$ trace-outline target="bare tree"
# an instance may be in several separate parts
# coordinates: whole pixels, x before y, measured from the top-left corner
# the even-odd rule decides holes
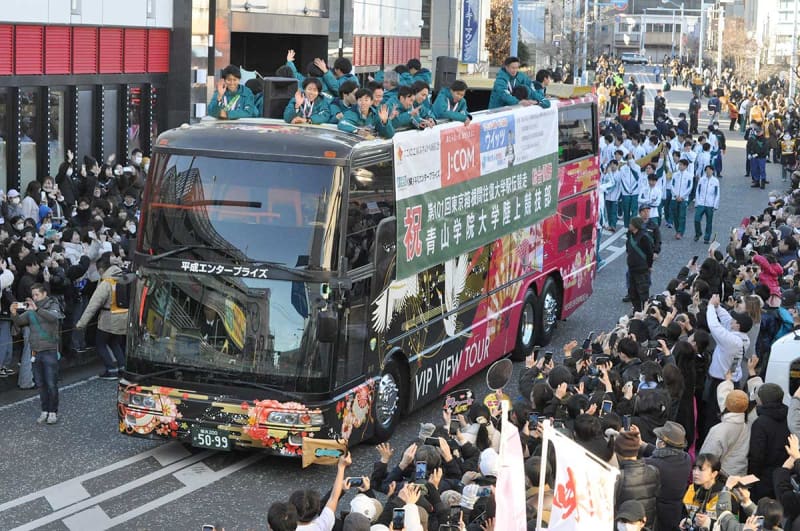
[[[511,0],[491,0],[490,15],[486,22],[486,46],[489,53],[489,59],[491,64],[496,65],[502,65],[504,59],[510,55]]]
[[[723,50],[725,55],[728,60],[733,62],[737,75],[740,79],[751,79],[755,77],[755,57],[758,52],[755,40],[748,33],[745,29],[744,19],[740,17],[726,18],[723,37]]]

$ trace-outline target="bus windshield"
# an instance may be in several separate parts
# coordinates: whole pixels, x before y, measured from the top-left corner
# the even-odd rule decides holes
[[[314,303],[314,293],[319,294],[319,285],[305,282],[205,275],[143,268],[137,292],[138,316],[134,319],[129,345],[128,370],[142,376],[174,368],[181,371],[183,380],[212,382],[219,384],[246,384],[268,386],[285,391],[325,391],[329,380],[331,357],[327,345],[314,345],[313,330],[309,325]]]
[[[175,258],[192,258],[215,262],[255,262],[266,261],[291,267],[313,270],[331,270],[335,265],[342,170],[332,166],[249,160],[227,159],[162,153],[156,155],[154,177],[147,190],[142,247],[148,254],[157,255],[177,250]]]

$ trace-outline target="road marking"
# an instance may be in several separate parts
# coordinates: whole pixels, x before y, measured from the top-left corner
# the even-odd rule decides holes
[[[60,483],[7,502],[0,504],[0,513],[12,508],[43,497],[50,503],[54,510],[63,509],[62,500],[66,500],[70,492],[74,487],[86,481],[109,473],[151,457],[155,458],[163,467],[180,460],[178,449],[183,449],[185,455],[189,453],[180,443],[171,442],[111,464]]]
[[[26,531],[35,529],[66,518],[98,504],[148,484],[156,480],[171,474],[205,459],[215,452],[209,451],[204,451],[179,461],[152,473],[146,475],[90,498],[86,499],[33,521],[27,523],[14,529],[14,531]],[[162,505],[161,501],[167,496],[156,500]],[[264,457],[259,454],[253,457]]]
[[[39,396],[35,395],[24,399],[1,406],[0,407],[0,411],[4,411],[12,408],[19,405],[39,400]],[[90,377],[90,378],[76,382],[63,386],[59,388],[59,392],[65,391],[69,389],[75,388],[86,384],[92,381],[99,379],[98,375]]]
[[[212,476],[207,476],[207,481],[185,486],[128,512],[117,516],[111,519],[108,523],[110,527],[117,526],[165,505],[174,501],[203,487],[207,486],[251,465],[264,458],[266,454],[255,454],[215,472],[214,471]]]
[[[111,519],[99,506],[95,506],[87,510],[64,519],[63,524],[71,531],[82,531],[91,530],[108,529],[112,526],[110,523]]]

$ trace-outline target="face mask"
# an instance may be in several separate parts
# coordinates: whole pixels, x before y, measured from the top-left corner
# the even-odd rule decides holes
[[[118,176],[122,175],[122,171],[120,170],[114,170],[113,174],[116,176]]]
[[[142,157],[136,156],[138,157],[134,157],[133,162],[138,165],[141,164],[142,160]]]
[[[12,204],[16,204],[15,205],[20,203],[20,199],[19,197],[15,197],[11,199]]]
[[[46,231],[50,230],[52,227],[52,223],[42,223],[41,227]]]
[[[24,225],[23,223],[19,223],[14,226],[14,227],[17,231],[21,231],[24,227]]]
[[[128,232],[131,234],[135,234],[137,229],[135,225],[132,225],[128,228]]]
[[[144,172],[147,173],[149,172],[149,164],[145,164],[143,167]]]
[[[645,376],[640,374],[639,378],[639,382],[643,384],[646,380],[645,381]]]
[[[617,531],[639,531],[639,527],[635,524],[631,523],[628,523],[618,522],[616,527]]]

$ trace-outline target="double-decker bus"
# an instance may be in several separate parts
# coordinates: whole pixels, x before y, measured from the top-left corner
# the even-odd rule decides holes
[[[596,101],[590,96],[553,101],[552,108],[516,107],[475,113],[470,124],[445,123],[424,131],[399,131],[392,140],[366,139],[325,126],[298,126],[267,119],[205,122],[165,132],[156,142],[142,206],[140,233],[134,258],[137,277],[130,309],[126,369],[118,386],[119,431],[130,435],[171,438],[209,449],[258,448],[286,455],[299,455],[305,438],[381,441],[390,436],[401,415],[451,391],[461,382],[507,354],[518,360],[550,340],[559,319],[566,318],[591,294],[595,263],[598,167]]]

